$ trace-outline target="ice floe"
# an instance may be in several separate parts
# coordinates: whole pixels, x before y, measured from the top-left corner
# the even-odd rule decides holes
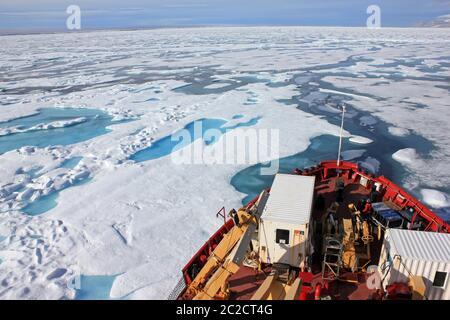
[[[446,194],[437,190],[429,189],[422,189],[420,192],[425,203],[435,208],[449,207],[450,203],[449,196]]]
[[[397,161],[405,165],[407,165],[411,166],[420,161],[421,161],[415,149],[411,148],[405,148],[407,149],[403,149],[399,150],[392,155],[392,158]]]
[[[354,143],[357,144],[369,144],[373,142],[372,140],[366,137],[358,136],[351,136],[349,139],[349,141]]]
[[[359,158],[363,156],[366,151],[367,150],[361,149],[357,149],[359,150],[348,150],[342,151],[341,155],[343,160],[347,161]]]
[[[40,124],[27,128],[23,129],[19,127],[12,127],[0,129],[0,137],[2,136],[19,133],[20,133],[43,130],[47,130],[59,128],[63,128],[79,124],[87,121],[87,118],[83,117],[78,118],[65,121],[57,121],[45,124]]]
[[[312,138],[325,134],[338,135],[340,129],[322,116],[313,115],[281,101],[301,95],[302,103],[337,117],[339,110],[327,102],[330,96],[345,100],[356,110],[350,116],[370,126],[379,120],[389,123],[391,134],[402,136],[407,132],[419,134],[437,146],[426,161],[412,160],[418,154],[410,151],[396,153],[394,159],[408,166],[411,174],[431,188],[445,186],[450,180],[448,161],[450,140],[445,129],[448,123],[448,68],[444,57],[448,51],[450,39],[446,30],[400,30],[383,29],[375,33],[362,28],[209,28],[118,31],[2,37],[2,62],[8,65],[2,84],[0,122],[36,114],[43,107],[66,107],[104,110],[115,120],[131,120],[108,126],[107,133],[66,145],[43,147],[25,146],[0,154],[0,234],[5,237],[0,243],[0,298],[58,299],[90,297],[90,286],[102,286],[101,297],[142,299],[165,298],[181,276],[180,270],[198,248],[222,224],[213,214],[224,205],[228,209],[239,206],[242,195],[231,186],[229,180],[246,165],[175,165],[166,157],[135,163],[129,157],[198,119],[226,119],[231,126],[257,118],[254,129],[278,129],[280,137],[279,154],[266,156],[263,160],[290,156],[307,149]],[[343,159],[358,159],[363,166],[372,171],[379,169],[379,161],[358,149],[343,151]],[[24,207],[57,194],[57,205],[40,215],[30,216],[23,212]],[[366,145],[373,141],[365,137],[345,132],[351,143]],[[86,288],[78,290],[68,285],[75,278],[88,279]],[[449,199],[435,193],[430,203],[442,205]],[[424,61],[416,61],[407,57],[412,52]],[[208,86],[194,93],[195,84]],[[66,162],[76,157],[83,157],[69,166]],[[228,82],[240,87],[228,91]],[[226,132],[219,139],[226,139],[233,132]],[[370,116],[360,118],[359,109]],[[110,50],[112,41],[118,50]],[[90,180],[81,186],[76,182]],[[44,42],[47,48],[37,45]]]
[[[376,159],[372,157],[368,157],[363,160],[358,162],[362,168],[363,168],[367,170],[371,173],[375,174],[379,173],[379,171],[381,163]]]
[[[396,136],[402,137],[406,136],[410,134],[410,131],[407,129],[402,128],[398,127],[394,127],[390,126],[388,129],[389,133]]]
[[[360,118],[360,124],[363,126],[372,126],[376,124],[378,122],[374,117],[370,116],[364,116]]]

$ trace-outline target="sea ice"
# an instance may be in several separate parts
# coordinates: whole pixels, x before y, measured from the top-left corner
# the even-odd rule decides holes
[[[44,132],[65,130],[61,128],[12,134],[14,119],[37,114],[41,108],[82,108],[90,112],[105,111],[112,119],[100,136],[92,125],[88,128],[89,138],[51,143],[48,147],[22,144],[0,155],[0,234],[7,237],[0,242],[0,284],[0,299],[68,299],[88,297],[146,299],[166,297],[181,276],[181,269],[191,256],[222,223],[214,214],[221,207],[238,207],[243,196],[229,183],[233,176],[248,166],[243,164],[224,164],[174,165],[168,156],[137,163],[129,158],[198,119],[227,119],[230,126],[253,119],[259,119],[250,129],[278,129],[280,139],[279,154],[266,156],[263,160],[288,157],[308,149],[313,138],[323,135],[339,135],[339,127],[330,123],[339,117],[338,110],[326,102],[330,96],[348,103],[354,110],[347,119],[361,116],[357,111],[364,110],[363,123],[376,125],[375,121],[388,123],[390,134],[407,137],[406,133],[421,135],[435,146],[425,161],[411,151],[397,151],[393,158],[407,166],[411,177],[422,182],[424,187],[441,189],[450,183],[450,140],[446,128],[448,124],[448,55],[450,42],[448,31],[433,29],[384,29],[373,32],[363,28],[214,28],[170,29],[6,36],[2,37],[2,64],[6,65],[3,76],[0,113],[1,130],[9,130],[8,140],[25,134],[31,139]],[[344,159],[366,158],[361,161],[373,171],[381,164],[367,152],[349,149],[342,153]],[[39,201],[58,196],[57,205],[40,215],[28,216],[22,209],[34,203],[47,210]],[[300,95],[313,111],[327,111],[329,118],[308,113],[282,101],[292,101]],[[363,145],[373,143],[363,134],[344,131],[344,135],[352,143]],[[447,195],[424,192],[431,205],[445,205],[448,201]],[[80,274],[87,284],[81,292],[67,285]],[[218,86],[226,83],[237,85],[236,90]],[[80,179],[89,183],[73,187]],[[233,132],[226,132],[219,139],[226,139]],[[109,50],[112,42],[118,50]]]
[[[366,151],[367,150],[361,149],[357,149],[359,150],[346,150],[342,152],[341,153],[342,159],[346,161],[349,161],[358,158],[362,157]]]
[[[423,189],[420,191],[424,202],[429,205],[435,208],[450,207],[450,203],[449,196],[446,194],[437,190],[429,189]]]
[[[421,161],[418,156],[415,149],[411,148],[405,148],[407,149],[402,149],[394,153],[392,156],[393,159],[405,165],[412,166],[416,163],[420,161]]]
[[[409,135],[410,131],[407,129],[402,128],[398,127],[392,127],[391,125],[388,129],[389,133],[391,133],[393,135],[403,137]]]
[[[381,165],[379,161],[376,159],[372,157],[368,157],[363,160],[364,161],[359,161],[359,164],[365,169],[374,174],[378,174],[379,173],[380,165]]]
[[[349,141],[354,143],[357,144],[368,144],[372,143],[372,140],[366,137],[358,136],[351,136],[349,139]]]
[[[360,124],[363,126],[372,126],[376,124],[378,122],[374,117],[370,116],[364,116],[360,118]]]

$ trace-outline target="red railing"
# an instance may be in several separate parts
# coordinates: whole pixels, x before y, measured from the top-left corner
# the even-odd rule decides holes
[[[204,263],[201,258],[203,255],[207,258],[215,247],[222,239],[224,234],[226,234],[234,225],[233,219],[228,219],[205,243],[197,252],[186,265],[182,270],[183,276],[185,280],[186,285],[189,285],[192,281],[190,273],[190,268],[194,265],[192,264],[197,264],[200,269]]]
[[[415,211],[410,225],[412,226],[417,218],[419,216],[429,223],[424,230],[450,233],[450,225],[443,220],[419,201],[384,176],[377,177],[360,168],[357,164],[349,162],[341,161],[339,167],[335,160],[332,161],[323,161],[317,166],[302,170],[296,169],[294,173],[304,175],[314,175],[320,181],[334,174],[339,170],[342,174],[346,174],[348,178],[356,182],[362,177],[368,180],[367,188],[371,188],[374,183],[379,183],[382,189],[383,199],[391,201],[403,209],[407,207],[412,207]],[[223,237],[234,225],[233,219],[227,219],[218,231],[212,235],[190,260],[182,270],[185,283],[188,285],[193,281],[190,274],[190,269],[195,263],[201,269],[207,258],[215,247],[221,241]],[[250,207],[257,201],[258,197],[249,202],[245,207]],[[225,211],[225,207],[220,210],[220,217]]]
[[[315,175],[320,180],[328,177],[331,173],[335,173],[338,169],[349,178],[356,182],[362,177],[365,177],[368,181],[367,187],[369,188],[375,183],[380,184],[383,196],[383,199],[391,201],[403,209],[407,207],[411,207],[415,210],[410,225],[412,226],[417,218],[419,216],[428,223],[427,227],[424,229],[427,231],[432,231],[450,233],[450,225],[415,198],[407,193],[406,191],[385,177],[383,176],[376,177],[372,174],[360,169],[357,164],[349,162],[341,162],[338,167],[336,161],[323,161],[318,166],[303,170],[302,171],[298,170],[296,172],[303,175]]]
[[[185,281],[186,285],[189,285],[193,280],[190,274],[191,268],[196,263],[200,269],[204,264],[204,257],[202,260],[202,256],[209,257],[210,254],[214,249],[217,244],[219,244],[223,237],[234,225],[234,221],[231,219],[226,220],[226,214],[225,207],[223,207],[216,213],[216,217],[223,216],[224,220],[224,224],[211,236],[189,261],[182,270],[183,277]],[[259,196],[257,196],[244,207],[250,207],[258,200]]]

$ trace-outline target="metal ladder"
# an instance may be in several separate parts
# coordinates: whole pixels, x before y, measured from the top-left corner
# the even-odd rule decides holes
[[[322,265],[322,279],[327,280],[333,280],[339,278],[340,270],[342,266],[342,258],[343,246],[341,242],[337,238],[333,237],[326,237],[325,239],[324,248],[325,246],[324,259]]]

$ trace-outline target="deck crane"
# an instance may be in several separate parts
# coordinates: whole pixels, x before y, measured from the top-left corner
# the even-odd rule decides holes
[[[195,300],[227,299],[229,293],[226,284],[228,279],[239,270],[246,256],[251,240],[252,236],[258,225],[259,219],[268,197],[268,193],[263,191],[256,202],[252,206],[241,208],[238,212],[232,211],[231,217],[235,223],[233,227],[223,238],[212,253],[205,264],[183,294],[184,298],[189,297]]]

